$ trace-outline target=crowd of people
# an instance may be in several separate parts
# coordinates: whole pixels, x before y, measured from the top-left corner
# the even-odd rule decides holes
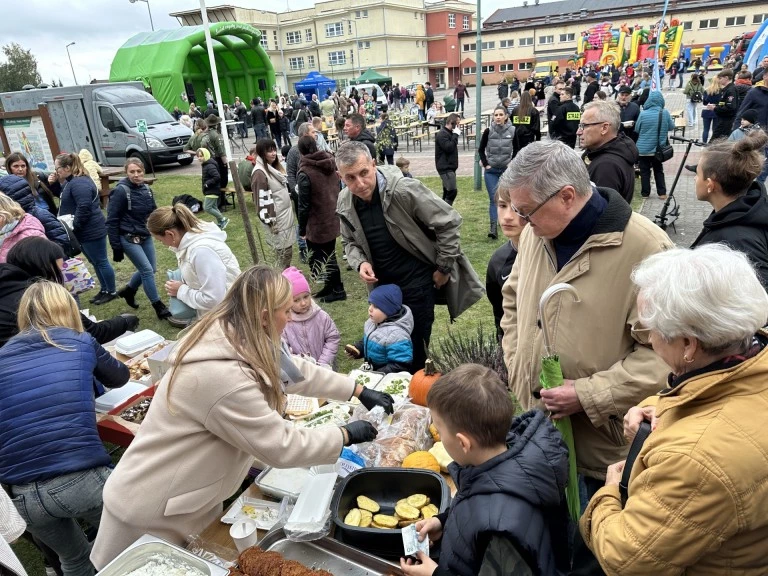
[[[713,207],[691,249],[676,248],[664,231],[631,208],[637,164],[644,196],[649,195],[651,171],[661,198],[666,192],[658,150],[674,127],[661,91],[643,85],[645,70],[610,69],[567,71],[548,80],[507,83],[478,144],[489,204],[489,238],[506,240],[489,258],[484,286],[461,247],[462,217],[456,209],[459,123],[468,92],[460,82],[450,96],[456,111],[444,115],[435,136],[435,166],[442,183],[442,197],[411,176],[405,158],[392,165],[398,142],[388,114],[412,101],[424,121],[437,106],[430,85],[386,87],[358,92],[252,100],[250,113],[238,97],[227,110],[243,138],[252,127],[257,140],[234,174],[251,193],[272,260],[244,271],[227,243],[226,184],[230,176],[220,130],[227,129],[210,100],[205,111],[189,106],[198,128],[187,146],[201,163],[202,210],[215,219],[206,223],[180,199],[159,207],[140,160],[129,158],[103,212],[99,188],[79,154],[60,154],[53,174],[36,174],[22,154],[9,154],[0,187],[0,476],[0,509],[14,516],[57,574],[81,576],[102,568],[146,531],[179,545],[220,516],[223,502],[236,492],[255,458],[274,467],[297,467],[336,462],[343,447],[370,441],[378,432],[367,420],[317,429],[295,428],[283,418],[287,392],[345,401],[357,396],[364,407],[393,411],[393,399],[334,372],[340,350],[380,372],[416,372],[426,364],[437,304],[446,304],[451,322],[488,296],[508,381],[486,367],[465,364],[438,379],[427,397],[459,490],[450,511],[416,525],[420,537],[442,542],[438,562],[421,555],[400,562],[405,575],[477,575],[502,565],[504,574],[762,573],[768,518],[765,507],[768,441],[762,433],[759,407],[768,402],[765,358],[768,353],[768,201],[764,186],[768,93],[761,77],[740,96],[730,66],[717,74],[715,94],[694,71],[683,92],[694,105],[717,93],[713,135],[692,170],[697,199]],[[97,433],[93,399],[128,382],[128,371],[103,346],[139,324],[131,312],[95,323],[82,314],[65,266],[80,253],[99,281],[94,306],[120,299],[135,310],[141,290],[159,319],[186,327],[134,441],[114,468]],[[345,343],[326,304],[348,299],[336,253],[339,236],[346,265],[369,291],[361,338]],[[578,518],[567,517],[568,449],[552,422],[568,418],[572,427],[580,504]],[[155,241],[174,251],[179,269],[158,289]],[[564,379],[560,387],[541,386],[542,357],[557,352]],[[579,294],[541,311],[541,296],[565,281]],[[628,449],[644,419],[654,429],[635,460],[627,461]],[[127,258],[134,272],[118,290],[113,264]],[[332,121],[342,143],[333,152],[321,133]],[[510,393],[526,413],[515,418]],[[294,266],[294,245],[307,269]],[[554,327],[545,344],[541,324]],[[682,84],[683,66],[673,75]]]

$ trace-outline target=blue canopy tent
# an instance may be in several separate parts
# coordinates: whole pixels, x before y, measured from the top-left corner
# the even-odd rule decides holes
[[[307,77],[295,84],[295,90],[297,94],[304,93],[306,99],[309,100],[312,94],[317,94],[319,101],[325,100],[327,90],[333,92],[336,88],[336,84],[335,80],[326,77],[316,71],[312,71],[308,73]]]

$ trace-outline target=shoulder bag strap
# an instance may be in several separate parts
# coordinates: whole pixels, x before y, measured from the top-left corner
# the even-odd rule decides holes
[[[625,506],[628,498],[628,486],[633,466],[644,444],[651,432],[651,427],[649,421],[643,420],[639,427],[636,435],[628,452],[621,480],[619,486],[622,504],[622,508]]]
[[[657,131],[656,150],[658,150],[660,146],[659,142],[660,138],[660,131],[662,119],[663,109],[659,111],[659,117],[658,122]]]

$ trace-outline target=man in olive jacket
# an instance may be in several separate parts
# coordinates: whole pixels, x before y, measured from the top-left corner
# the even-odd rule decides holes
[[[345,187],[340,193],[337,204],[337,213],[341,222],[341,234],[348,265],[359,272],[360,278],[372,289],[377,283],[399,285],[403,295],[403,304],[410,307],[414,317],[414,329],[411,335],[414,352],[412,367],[415,371],[423,367],[434,321],[434,305],[444,299],[452,320],[484,296],[483,285],[459,245],[462,217],[418,180],[404,177],[399,169],[393,166],[377,166],[365,143],[352,141],[341,145],[336,155],[337,167]]]
[[[587,496],[582,505],[603,485],[607,467],[626,458],[628,447],[623,434],[623,415],[633,406],[662,388],[670,368],[650,349],[647,332],[638,324],[637,298],[630,278],[633,268],[646,257],[673,246],[666,233],[632,209],[615,190],[593,187],[586,168],[578,153],[559,141],[540,141],[526,146],[513,160],[499,182],[499,189],[509,189],[511,203],[530,224],[524,229],[519,242],[517,259],[502,290],[504,314],[501,324],[504,335],[502,343],[511,389],[524,410],[540,407],[548,411],[554,420],[569,416],[572,424],[579,481]],[[551,351],[545,352],[538,314],[539,302],[545,290],[558,283],[568,283],[578,291],[579,303],[566,293],[554,296],[544,312],[550,332]],[[558,387],[543,391],[539,383],[541,360],[548,352],[559,355],[565,383]]]

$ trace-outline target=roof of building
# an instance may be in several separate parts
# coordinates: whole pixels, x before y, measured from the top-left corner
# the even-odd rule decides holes
[[[519,27],[523,22],[527,24],[531,21],[557,17],[557,21],[567,21],[577,18],[583,20],[603,17],[616,19],[620,18],[643,17],[651,13],[663,13],[664,0],[633,0],[630,4],[625,0],[601,0],[597,3],[593,0],[565,0],[541,3],[533,0],[527,2],[522,6],[498,9],[483,22],[483,28]],[[669,7],[670,11],[695,8],[712,8],[712,2],[708,0],[672,0]],[[721,0],[716,3],[719,10],[733,5],[758,4],[764,0]]]

